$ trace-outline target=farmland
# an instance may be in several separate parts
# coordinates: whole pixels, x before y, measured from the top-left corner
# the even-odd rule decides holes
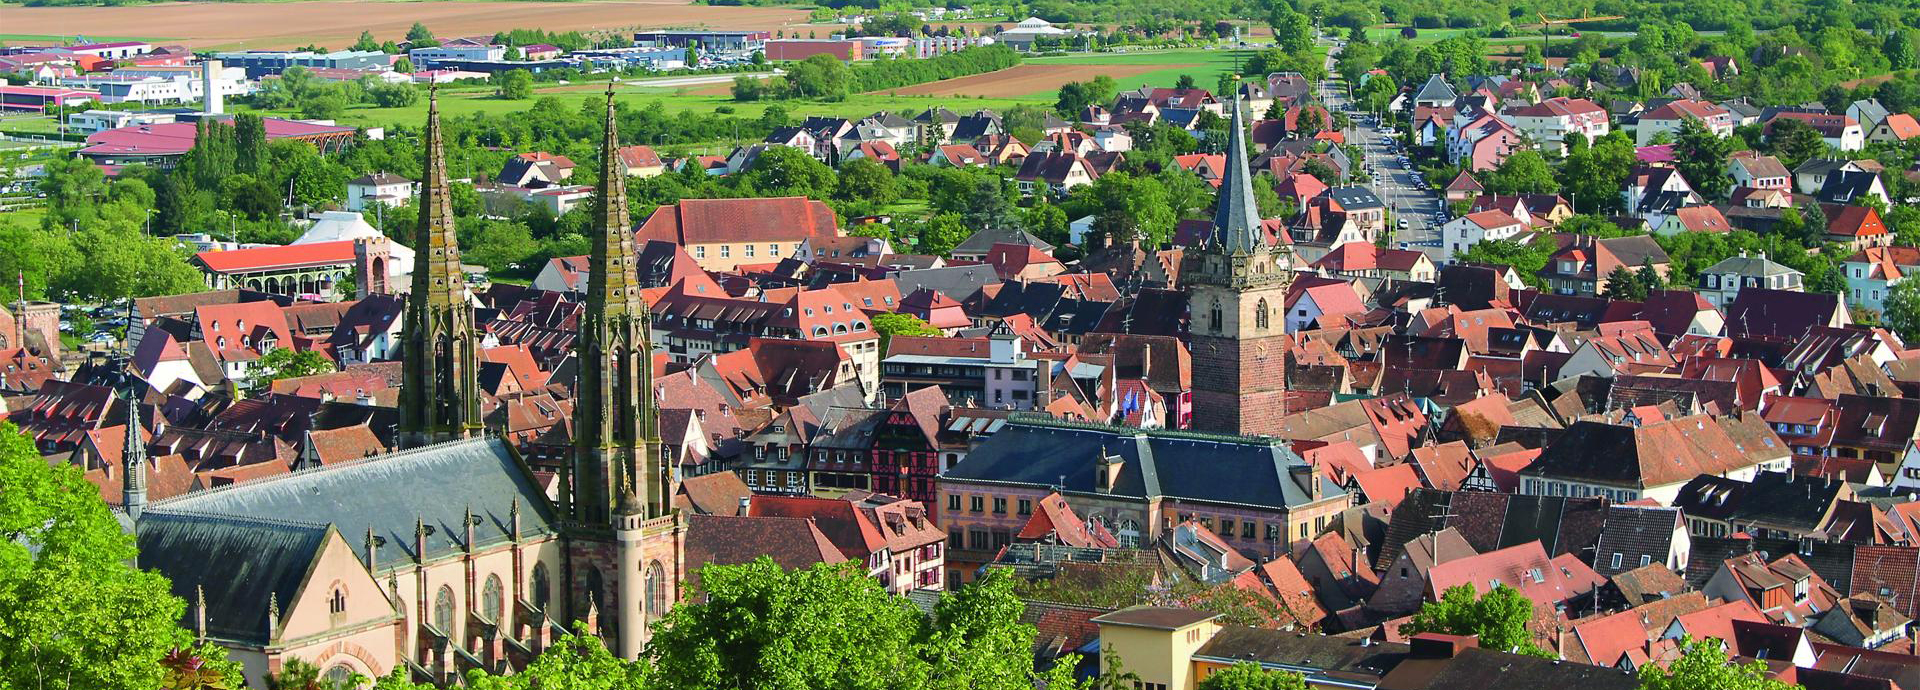
[[[168,3],[115,7],[93,6],[27,7],[0,3],[0,24],[11,36],[70,37],[83,27],[88,37],[117,36],[161,37],[197,49],[280,49],[314,45],[339,49],[353,43],[363,29],[381,40],[400,40],[415,20],[426,24],[440,36],[489,34],[511,28],[537,28],[552,31],[626,31],[650,28],[713,28],[774,30],[806,24],[807,11],[795,8],[691,5],[683,0],[622,0],[603,2],[386,2],[374,0],[321,0],[267,3]]]
[[[889,94],[924,96],[957,96],[1018,97],[1052,93],[1069,81],[1085,81],[1104,74],[1126,83],[1133,76],[1161,69],[1154,65],[1105,65],[1054,63],[1029,63],[998,71],[888,90]]]

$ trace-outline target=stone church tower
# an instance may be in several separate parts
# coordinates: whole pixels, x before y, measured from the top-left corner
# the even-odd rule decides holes
[[[437,107],[437,98],[431,94],[425,137],[426,157],[419,208],[420,218],[414,240],[415,255],[411,292],[407,299],[402,332],[403,366],[398,443],[403,447],[414,447],[477,435],[481,425],[480,397],[477,383],[478,349],[473,312],[461,264]]]
[[[1234,98],[1226,164],[1210,235],[1198,246],[1189,249],[1182,267],[1182,284],[1188,285],[1195,427],[1202,430],[1247,435],[1278,435],[1286,391],[1283,363],[1287,349],[1284,314],[1286,297],[1293,278],[1293,255],[1289,244],[1267,242],[1254,196],[1246,143],[1246,120],[1241,100]]]
[[[626,171],[620,158],[613,93],[610,85],[595,213],[597,227],[591,256],[585,309],[579,321],[572,458],[565,470],[562,512],[570,521],[569,563],[573,573],[576,618],[590,608],[599,612],[603,634],[615,640],[614,649],[624,658],[637,658],[649,633],[647,626],[677,601],[676,585],[684,579],[685,521],[671,506],[677,475],[664,462],[654,401],[650,313],[640,294],[636,251],[625,194]]]

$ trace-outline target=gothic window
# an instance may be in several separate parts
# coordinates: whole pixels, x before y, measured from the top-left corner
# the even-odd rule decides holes
[[[1257,303],[1255,316],[1256,320],[1256,328],[1260,330],[1265,330],[1269,328],[1270,311],[1269,306],[1266,300],[1262,298]]]
[[[1223,315],[1220,305],[1216,302],[1210,307],[1209,316],[1209,324],[1210,330],[1217,333],[1223,329]]]
[[[585,593],[596,607],[604,606],[606,602],[603,589],[603,578],[598,568],[589,566],[585,577],[586,589]],[[584,606],[586,602],[582,601],[580,605]]]
[[[501,582],[497,575],[489,575],[483,587],[482,602],[482,613],[487,619],[498,623],[502,621],[503,605],[503,592]]]
[[[329,613],[336,616],[346,611],[346,595],[343,587],[336,585],[331,594],[329,600]]]
[[[352,687],[354,672],[349,666],[342,664],[331,667],[325,674],[326,686],[343,688]]]
[[[443,585],[438,591],[435,597],[433,616],[433,625],[442,633],[452,637],[454,618],[454,610],[453,593],[450,587]]]
[[[540,610],[545,611],[550,600],[550,584],[548,571],[544,563],[536,563],[532,572],[532,590],[531,594],[533,603]]]
[[[646,616],[648,620],[656,620],[664,614],[668,604],[667,586],[664,570],[660,562],[654,561],[648,566],[644,580],[645,594],[648,608]]]

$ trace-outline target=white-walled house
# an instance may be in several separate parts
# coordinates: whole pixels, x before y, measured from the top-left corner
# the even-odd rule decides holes
[[[348,182],[345,203],[345,210],[353,212],[362,212],[376,203],[392,208],[402,206],[414,197],[413,181],[391,173],[379,172],[360,177]]]
[[[1527,225],[1511,214],[1499,209],[1468,214],[1447,222],[1442,228],[1442,243],[1443,257],[1449,262],[1474,245],[1482,241],[1513,239],[1528,230]]]
[[[1509,109],[1504,115],[1514,127],[1533,141],[1545,153],[1564,154],[1566,135],[1577,132],[1592,141],[1608,133],[1611,129],[1608,113],[1604,108],[1587,99],[1556,97],[1533,104]]]

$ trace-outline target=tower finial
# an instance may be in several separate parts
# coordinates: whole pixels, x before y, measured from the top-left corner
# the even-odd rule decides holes
[[[147,497],[147,460],[140,418],[139,401],[133,390],[129,388],[126,400],[128,416],[121,457],[123,476],[123,506],[130,518],[137,521],[143,512]]]
[[[270,598],[268,611],[267,630],[268,639],[273,639],[276,635],[279,625],[281,614],[280,608],[277,597],[277,593],[270,593]]]
[[[204,643],[207,635],[206,602],[203,585],[196,584],[195,609],[196,625],[195,629],[197,642]]]
[[[1246,140],[1246,123],[1243,104],[1236,91],[1231,97],[1232,105],[1225,170],[1223,174],[1213,222],[1214,227],[1213,240],[1230,253],[1251,253],[1265,246],[1248,160]]]

